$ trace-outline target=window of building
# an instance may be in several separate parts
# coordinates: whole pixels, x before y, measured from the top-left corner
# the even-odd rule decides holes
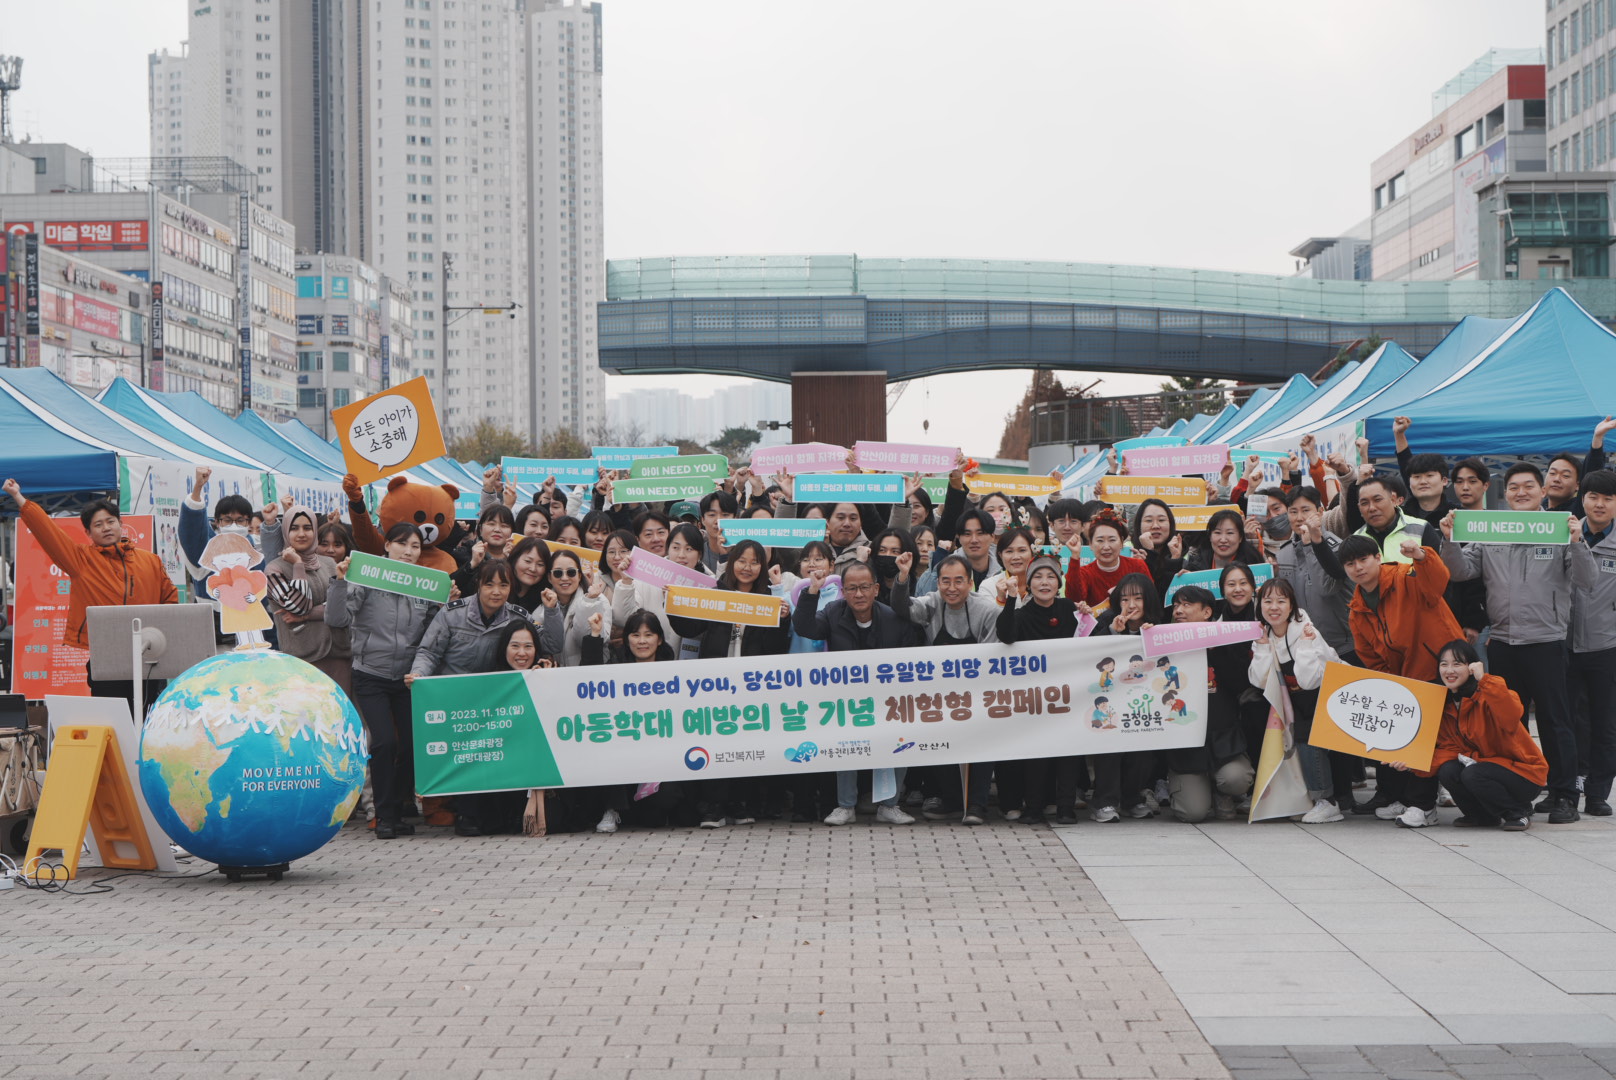
[[[298,356],[298,370],[305,372],[322,370],[323,362],[323,353],[319,351],[299,351]]]
[[[340,408],[350,404],[351,400],[352,390],[345,388],[336,388],[332,390],[332,408]]]
[[[1584,168],[1581,158],[1581,138],[1580,134],[1575,133],[1571,136],[1570,143],[1571,151],[1569,160],[1571,169],[1575,171]]]
[[[298,393],[298,408],[324,408],[324,390],[319,388],[299,388]]]
[[[332,353],[332,366],[331,370],[334,372],[345,372],[350,371],[350,353],[346,351],[340,351],[334,350]]]
[[[1569,84],[1570,97],[1569,108],[1569,113],[1573,118],[1580,113],[1582,101],[1580,72],[1573,72],[1570,77]]]
[[[1387,203],[1394,202],[1406,193],[1406,173],[1399,173],[1390,179],[1387,184]]]

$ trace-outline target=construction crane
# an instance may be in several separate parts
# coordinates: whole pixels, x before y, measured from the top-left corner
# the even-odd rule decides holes
[[[0,55],[0,145],[12,144],[13,140],[11,117],[11,94],[19,90],[23,58],[18,56]]]

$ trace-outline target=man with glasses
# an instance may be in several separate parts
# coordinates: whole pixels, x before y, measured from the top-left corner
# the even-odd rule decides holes
[[[819,611],[819,598],[828,570],[814,570],[793,614],[793,625],[799,637],[827,642],[829,652],[837,652],[906,647],[912,643],[908,622],[897,615],[891,607],[877,600],[877,584],[873,570],[866,563],[854,562],[841,571],[843,597]],[[903,770],[877,769],[875,773],[876,817],[881,823],[907,825],[915,820],[898,806],[897,793]],[[850,824],[856,816],[858,771],[837,772],[837,807],[824,821],[835,826]]]
[[[205,516],[204,492],[211,475],[211,467],[199,465],[194,472],[193,484],[189,497],[182,501],[177,531],[179,540],[185,559],[192,601],[212,603],[212,598],[204,586],[212,571],[199,566],[203,551],[216,534],[233,534],[247,538],[256,545],[259,539],[251,533],[255,509],[245,496],[238,494],[223,495],[215,505],[211,521]],[[279,555],[277,550],[270,557]]]

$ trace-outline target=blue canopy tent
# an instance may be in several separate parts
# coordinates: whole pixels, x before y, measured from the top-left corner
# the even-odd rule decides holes
[[[319,471],[323,477],[340,476],[346,471],[339,453],[316,437],[313,441],[321,450],[308,447],[291,435],[292,426],[303,427],[297,420],[273,423],[250,411],[236,416],[232,422],[258,440],[282,448],[310,467]]]
[[[1364,424],[1374,457],[1391,457],[1395,451],[1391,427],[1393,416],[1408,415],[1414,422],[1409,441],[1419,451],[1458,457],[1480,454],[1544,455],[1586,447],[1595,424],[1616,412],[1616,335],[1593,318],[1565,290],[1555,287],[1471,359],[1460,364],[1436,385],[1368,416]]]
[[[1270,428],[1305,405],[1319,389],[1305,376],[1295,375],[1256,408],[1245,410],[1236,422],[1224,428],[1219,434],[1217,441],[1237,445],[1245,445],[1254,434]]]
[[[96,400],[137,425],[186,450],[200,460],[217,462],[242,468],[263,471],[271,469],[266,463],[252,459],[244,449],[239,452],[231,441],[222,440],[196,427],[167,408],[156,396],[120,377],[102,391]]]
[[[1196,441],[1199,434],[1210,426],[1216,419],[1215,415],[1198,413],[1194,416],[1179,423],[1183,426],[1176,425],[1170,433],[1181,436],[1192,442]]]
[[[1229,405],[1220,413],[1215,421],[1194,438],[1195,444],[1208,445],[1222,442],[1223,433],[1237,425],[1244,419],[1255,414],[1275,394],[1274,390],[1265,387],[1256,389],[1242,406]]]
[[[201,431],[250,455],[271,471],[291,477],[329,481],[340,476],[278,435],[266,424],[254,430],[251,420],[242,425],[194,392],[170,393],[142,391],[148,398]]]
[[[118,487],[120,452],[113,445],[99,441],[85,441],[64,433],[39,409],[14,393],[0,393],[0,427],[7,435],[0,449],[0,477],[16,479],[26,497],[48,494],[110,491]],[[8,500],[7,511],[15,510]]]
[[[4,391],[51,417],[59,431],[81,440],[114,446],[125,455],[190,462],[203,460],[132,422],[74,388],[49,368],[0,369]]]

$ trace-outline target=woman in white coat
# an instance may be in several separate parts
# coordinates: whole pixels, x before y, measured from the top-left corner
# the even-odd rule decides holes
[[[1315,800],[1314,808],[1300,818],[1301,823],[1314,824],[1341,821],[1343,806],[1350,808],[1352,785],[1351,756],[1307,746],[1326,664],[1340,658],[1296,602],[1295,592],[1287,580],[1275,578],[1263,583],[1256,596],[1263,637],[1254,643],[1248,675],[1253,686],[1265,687],[1274,668],[1291,701],[1294,724],[1293,734],[1309,789]]]

